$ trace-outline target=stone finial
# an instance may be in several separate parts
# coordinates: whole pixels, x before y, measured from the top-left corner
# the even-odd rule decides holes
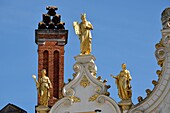
[[[48,29],[55,29],[55,24],[53,22],[49,22]]]
[[[42,17],[42,19],[43,17],[42,22],[39,22],[38,29],[53,29],[64,30],[65,29],[64,25],[65,27],[65,23],[64,22],[60,22],[61,20],[61,15],[57,14],[56,15],[56,10],[59,9],[55,6],[47,6],[46,9],[48,10],[47,14],[43,14]]]
[[[47,5],[46,10],[48,10],[48,13],[46,14],[50,14],[48,15],[53,16],[57,13],[55,12],[58,8],[55,6],[48,6]]]
[[[43,22],[47,24],[48,25],[50,23],[51,19],[49,14],[44,14],[42,15],[43,19]]]
[[[101,81],[102,79],[102,77],[100,76],[98,76],[97,80]]]
[[[162,17],[161,18],[163,29],[170,29],[170,7],[168,8],[166,8],[162,13]]]
[[[39,22],[38,27],[38,29],[46,29],[47,27],[46,28],[46,23],[42,22]]]
[[[164,62],[164,60],[159,60],[158,63],[159,66],[162,67]]]
[[[110,92],[106,92],[105,94],[106,96],[110,96]]]
[[[57,24],[57,29],[61,30],[65,29],[64,24],[65,26],[65,22],[61,22]]]
[[[158,76],[158,81],[160,79],[162,75],[162,71],[161,70],[157,70],[156,73]]]
[[[73,80],[70,78],[69,77],[68,82],[71,82]]]
[[[147,96],[149,96],[152,92],[150,89],[146,89]]]
[[[57,14],[54,16],[53,15],[52,22],[56,23],[54,24],[57,25],[57,23],[60,23],[61,17],[61,15]]]
[[[103,82],[105,85],[107,82],[106,78]]]
[[[140,96],[137,98],[139,103],[142,101],[143,101],[143,97]]]
[[[155,87],[158,83],[156,80],[153,80],[152,83]]]
[[[112,87],[110,85],[106,85],[107,90],[108,89]]]
[[[72,74],[73,78],[74,78],[78,75],[75,73]]]

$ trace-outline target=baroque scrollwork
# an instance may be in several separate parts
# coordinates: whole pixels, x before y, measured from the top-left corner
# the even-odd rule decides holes
[[[93,102],[94,101],[98,98],[99,94],[95,94],[93,95],[89,98],[89,102]]]
[[[65,95],[66,93],[66,96],[70,96],[70,97],[74,95],[75,93],[76,92],[72,89],[70,88],[66,91]]]
[[[71,96],[70,98],[73,103],[80,102],[81,102],[80,98],[79,98],[75,96]]]
[[[164,41],[162,38],[159,42],[159,43],[156,44],[155,47],[156,48],[155,55],[158,62],[158,64],[161,68],[163,65],[166,53],[165,48],[166,43],[165,45],[166,42],[164,38]]]
[[[96,86],[95,91],[95,92],[100,94],[102,90],[103,89],[99,86]]]
[[[157,53],[155,55],[158,60],[164,60],[165,56],[165,52],[166,54],[165,49],[164,47],[161,47],[157,49],[155,53]]]
[[[104,104],[105,103],[105,99],[102,95],[97,98],[97,102],[100,104]]]
[[[92,61],[88,63],[88,69],[91,74],[92,74],[95,78],[97,73],[97,68],[95,64],[94,65],[94,61]]]
[[[162,13],[162,19],[161,17],[163,29],[167,29],[170,28],[170,17],[169,19],[170,15],[170,12],[169,14],[170,8],[166,8]]]
[[[86,76],[84,75],[80,83],[80,87],[81,86],[85,88],[90,85],[90,83]]]
[[[75,72],[76,75],[79,71],[80,73],[81,67],[82,66],[78,63],[75,63],[73,67],[73,69]]]
[[[159,43],[156,44],[155,47],[156,48],[155,55],[158,62],[158,64],[161,68],[163,66],[166,54],[166,50],[165,45],[166,47],[168,42],[166,42],[170,39],[168,38],[164,38],[160,40]]]

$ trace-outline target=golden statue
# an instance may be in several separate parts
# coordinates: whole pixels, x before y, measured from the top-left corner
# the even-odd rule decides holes
[[[44,106],[48,106],[48,101],[50,97],[50,93],[49,89],[53,87],[52,86],[50,80],[46,75],[46,70],[44,69],[41,71],[42,73],[41,77],[37,82],[36,77],[35,75],[32,75],[33,79],[35,80],[38,93],[38,94],[40,98],[40,103],[39,104]]]
[[[92,24],[88,21],[86,19],[86,14],[81,14],[81,18],[82,22],[80,24],[77,22],[73,22],[73,26],[75,30],[75,33],[79,36],[80,42],[80,47],[81,55],[88,54],[92,53],[91,52],[91,42],[92,38],[90,29],[91,30],[93,30],[93,28]]]
[[[123,63],[122,65],[122,69],[118,75],[117,76],[113,76],[111,73],[111,77],[116,79],[116,83],[117,85],[119,98],[123,99],[122,100],[122,101],[131,100],[132,94],[131,85],[130,84],[130,80],[133,78],[130,76],[130,72],[126,69],[126,64]]]

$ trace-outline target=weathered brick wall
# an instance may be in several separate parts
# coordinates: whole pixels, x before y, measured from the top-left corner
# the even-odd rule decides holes
[[[41,75],[41,70],[45,68],[43,64],[44,59],[43,56],[44,51],[48,51],[48,69],[45,70],[49,71],[47,73],[48,75],[47,76],[49,77],[53,87],[50,91],[51,95],[50,102],[49,100],[49,105],[52,106],[56,101],[56,99],[60,99],[58,98],[62,97],[62,90],[64,82],[64,46],[61,46],[57,45],[57,42],[45,42],[44,46],[43,44],[38,45],[38,75],[39,79]],[[54,55],[55,51],[57,51],[59,55],[58,55],[57,59],[53,57],[55,56]],[[57,61],[58,65],[58,66],[55,67],[54,62]],[[59,71],[57,72],[59,73],[55,73],[55,70]],[[57,80],[56,78],[57,76]]]

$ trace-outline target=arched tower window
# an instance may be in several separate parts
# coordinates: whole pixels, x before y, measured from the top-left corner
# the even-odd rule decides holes
[[[54,96],[59,99],[59,80],[60,82],[59,78],[60,80],[59,75],[59,53],[56,49],[56,51],[54,51],[54,61],[53,59],[54,63],[54,86],[56,90],[55,92],[54,90]]]
[[[47,75],[48,77],[48,66],[49,68],[48,64],[49,58],[49,53],[46,49],[43,53],[43,69],[46,69]]]

